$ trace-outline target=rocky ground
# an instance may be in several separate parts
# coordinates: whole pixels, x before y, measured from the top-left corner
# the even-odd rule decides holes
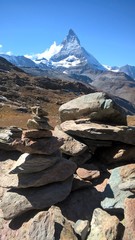
[[[0,132],[0,168],[1,172],[0,193],[0,206],[1,210],[0,215],[0,236],[2,240],[22,239],[29,240],[35,239],[58,240],[80,239],[85,240],[95,240],[99,239],[112,240],[135,240],[135,180],[135,127],[127,125],[127,117],[125,111],[121,108],[110,98],[105,94],[100,92],[82,96],[60,106],[59,111],[60,122],[53,130],[50,124],[47,113],[43,108],[36,106],[31,109],[32,114],[26,124],[25,130],[16,127],[2,128]],[[134,124],[134,120],[131,116],[128,121],[129,125]]]

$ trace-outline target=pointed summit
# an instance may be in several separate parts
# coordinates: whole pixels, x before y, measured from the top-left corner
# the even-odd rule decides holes
[[[70,29],[67,36],[66,37],[66,38],[63,42],[64,45],[66,42],[72,42],[72,44],[75,40],[80,46],[80,41],[75,33],[72,29]]]

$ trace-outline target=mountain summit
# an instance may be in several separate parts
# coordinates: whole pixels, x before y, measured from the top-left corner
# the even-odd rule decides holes
[[[70,29],[68,34],[61,44],[62,47],[58,53],[51,57],[52,65],[57,68],[62,70],[63,69],[68,70],[68,74],[70,70],[71,70],[79,67],[79,68],[81,68],[82,73],[84,69],[99,70],[105,70],[105,68],[90,54],[81,46],[80,41],[76,34],[75,33],[72,29]]]

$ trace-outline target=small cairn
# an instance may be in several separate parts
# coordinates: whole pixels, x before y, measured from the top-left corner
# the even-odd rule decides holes
[[[72,186],[73,175],[77,167],[75,163],[66,159],[62,158],[59,148],[63,144],[63,140],[53,136],[52,131],[52,127],[48,124],[47,112],[43,111],[39,106],[34,106],[36,107],[32,107],[32,119],[28,119],[27,125],[28,129],[23,131],[21,139],[22,140],[18,139],[13,142],[14,149],[22,152],[23,153],[15,163],[10,172],[6,174],[2,177],[1,186],[10,189],[9,191],[5,192],[2,201],[1,206],[3,213],[5,219],[11,219],[29,210],[34,209],[43,209],[62,201],[70,194]]]

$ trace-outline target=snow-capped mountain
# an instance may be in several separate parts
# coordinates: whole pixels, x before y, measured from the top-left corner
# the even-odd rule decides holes
[[[120,67],[119,70],[120,72],[124,72],[125,73],[134,79],[135,79],[135,66],[127,65]]]
[[[135,79],[135,66],[132,66],[127,64],[127,65],[120,67],[114,66],[112,67],[107,65],[103,65],[107,70],[115,72],[124,72],[125,73],[134,79]]]
[[[72,29],[70,29],[68,34],[61,44],[62,47],[61,48],[59,52],[51,57],[50,61],[51,61],[53,66],[57,68],[64,69],[68,71],[71,69],[78,67],[81,68],[81,67],[86,69],[86,67],[88,68],[100,70],[105,70],[105,68],[89,53],[82,47],[79,40],[77,36]]]
[[[17,56],[4,54],[0,54],[0,56],[4,58],[11,63],[18,67],[23,68],[23,67],[34,68],[36,67],[36,64],[30,59],[23,56]]]
[[[74,31],[70,29],[68,34],[65,38],[60,45],[56,45],[56,42],[53,43],[50,48],[42,53],[36,54],[30,57],[26,56],[16,56],[4,54],[0,54],[0,55],[13,64],[17,66],[30,73],[33,73],[34,69],[36,69],[36,74],[40,74],[42,70],[42,75],[44,74],[44,70],[56,71],[61,73],[65,73],[70,76],[83,81],[90,82],[94,80],[97,75],[105,71],[120,72],[124,72],[135,80],[135,66],[126,65],[122,67],[118,67],[116,66],[112,67],[105,65],[100,64],[96,58],[85,50],[81,45],[80,41]]]

